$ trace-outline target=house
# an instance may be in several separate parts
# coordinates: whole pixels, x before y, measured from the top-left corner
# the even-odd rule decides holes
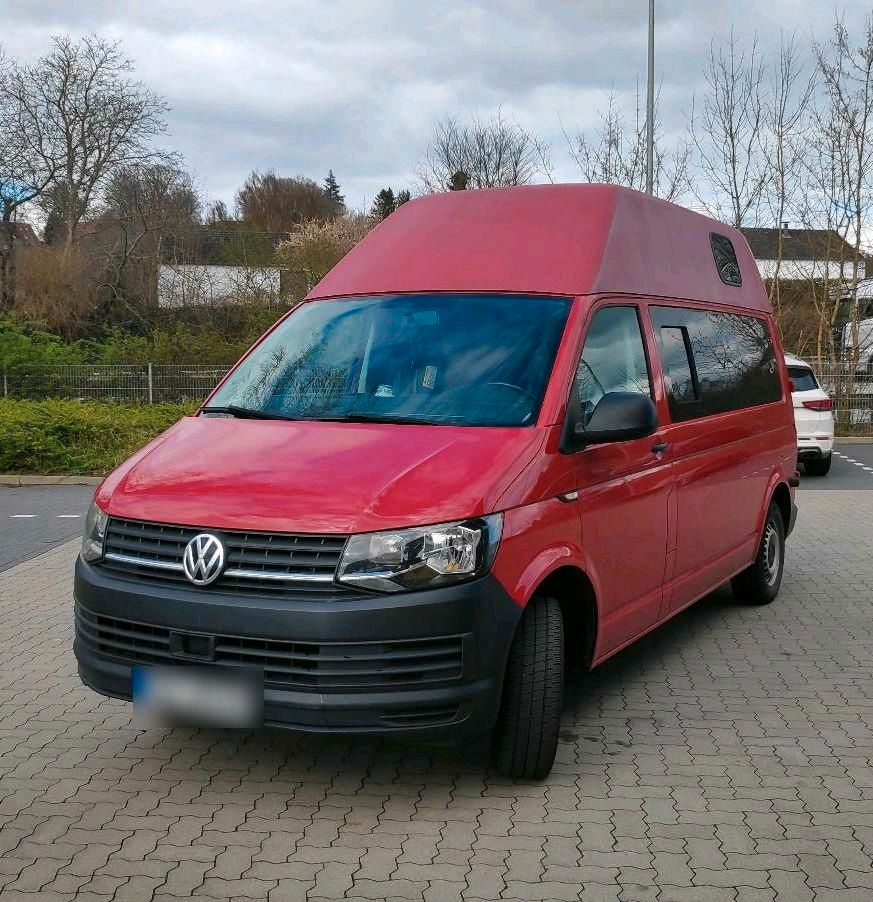
[[[852,280],[854,248],[834,230],[820,229],[795,229],[784,227],[780,228],[741,228],[742,232],[749,244],[761,275],[765,280],[775,278],[778,269],[779,279],[783,281],[817,279]],[[862,254],[858,267],[858,278],[862,280],[865,276],[865,259]]]
[[[33,246],[41,243],[32,225],[26,222],[14,222],[0,223],[0,241],[5,249],[8,243],[12,246]],[[11,243],[7,240],[11,238]]]
[[[174,307],[248,302],[275,303],[286,294],[282,267],[274,265],[277,246],[287,238],[287,233],[259,232],[248,231],[236,224],[217,223],[213,226],[198,227],[183,235],[167,236],[162,243],[157,281],[157,303],[159,307]]]
[[[13,243],[16,245],[33,246],[41,243],[32,225],[26,222],[13,222]]]

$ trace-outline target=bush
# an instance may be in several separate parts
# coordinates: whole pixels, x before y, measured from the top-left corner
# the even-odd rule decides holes
[[[194,409],[194,405],[126,405],[102,402],[80,402],[54,399],[39,401],[0,400],[0,472],[22,474],[105,475],[143,445]]]
[[[103,277],[102,265],[79,247],[47,246],[23,246],[16,251],[17,286],[15,310],[24,316],[43,322],[69,339],[75,336],[84,324],[93,319],[100,307],[100,283]]]
[[[370,217],[354,214],[349,214],[332,220],[322,221],[314,220],[304,223],[290,235],[288,240],[280,244],[276,251],[277,260],[287,269],[289,294],[296,300],[302,299],[375,225],[376,221]]]

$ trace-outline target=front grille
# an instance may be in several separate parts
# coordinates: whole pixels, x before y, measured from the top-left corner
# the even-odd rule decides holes
[[[215,636],[214,664],[263,668],[265,683],[284,688],[350,689],[420,687],[424,685],[459,679],[463,676],[463,636],[458,636],[378,642],[317,643],[245,637]],[[166,628],[96,614],[76,606],[77,638],[95,653],[131,664],[191,664],[191,659],[175,657],[171,651],[171,631]]]
[[[346,536],[302,535],[211,530],[226,546],[226,562],[224,571],[218,579],[203,590],[213,592],[245,592],[249,594],[303,594],[327,599],[355,594],[352,590],[338,586],[333,580],[346,540]],[[107,527],[102,565],[116,573],[148,582],[189,584],[182,569],[182,559],[185,547],[192,538],[204,530],[196,528],[111,518]]]

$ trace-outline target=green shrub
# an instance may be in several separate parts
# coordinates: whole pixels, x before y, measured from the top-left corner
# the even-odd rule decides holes
[[[0,472],[22,474],[105,475],[139,448],[192,410],[194,405],[127,405],[103,402],[82,402],[52,399],[37,401],[0,400]]]

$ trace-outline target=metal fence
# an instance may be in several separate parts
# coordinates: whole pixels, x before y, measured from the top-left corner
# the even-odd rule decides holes
[[[56,397],[86,400],[114,400],[128,402],[151,403],[195,401],[202,400],[228,371],[229,365],[177,364],[138,364],[134,365],[87,365],[19,366],[2,368],[2,392],[5,397],[31,399]],[[810,360],[822,386],[832,396],[838,435],[873,436],[873,376],[853,374],[846,365]]]
[[[110,400],[145,403],[166,403],[202,400],[229,370],[229,365],[176,364],[137,364],[132,365],[84,365],[20,366],[4,367],[2,373],[2,391],[4,397],[23,399],[64,398],[83,400]]]
[[[813,368],[823,389],[832,397],[837,435],[873,436],[873,375],[853,373],[845,363],[835,363],[812,360],[807,361]]]

